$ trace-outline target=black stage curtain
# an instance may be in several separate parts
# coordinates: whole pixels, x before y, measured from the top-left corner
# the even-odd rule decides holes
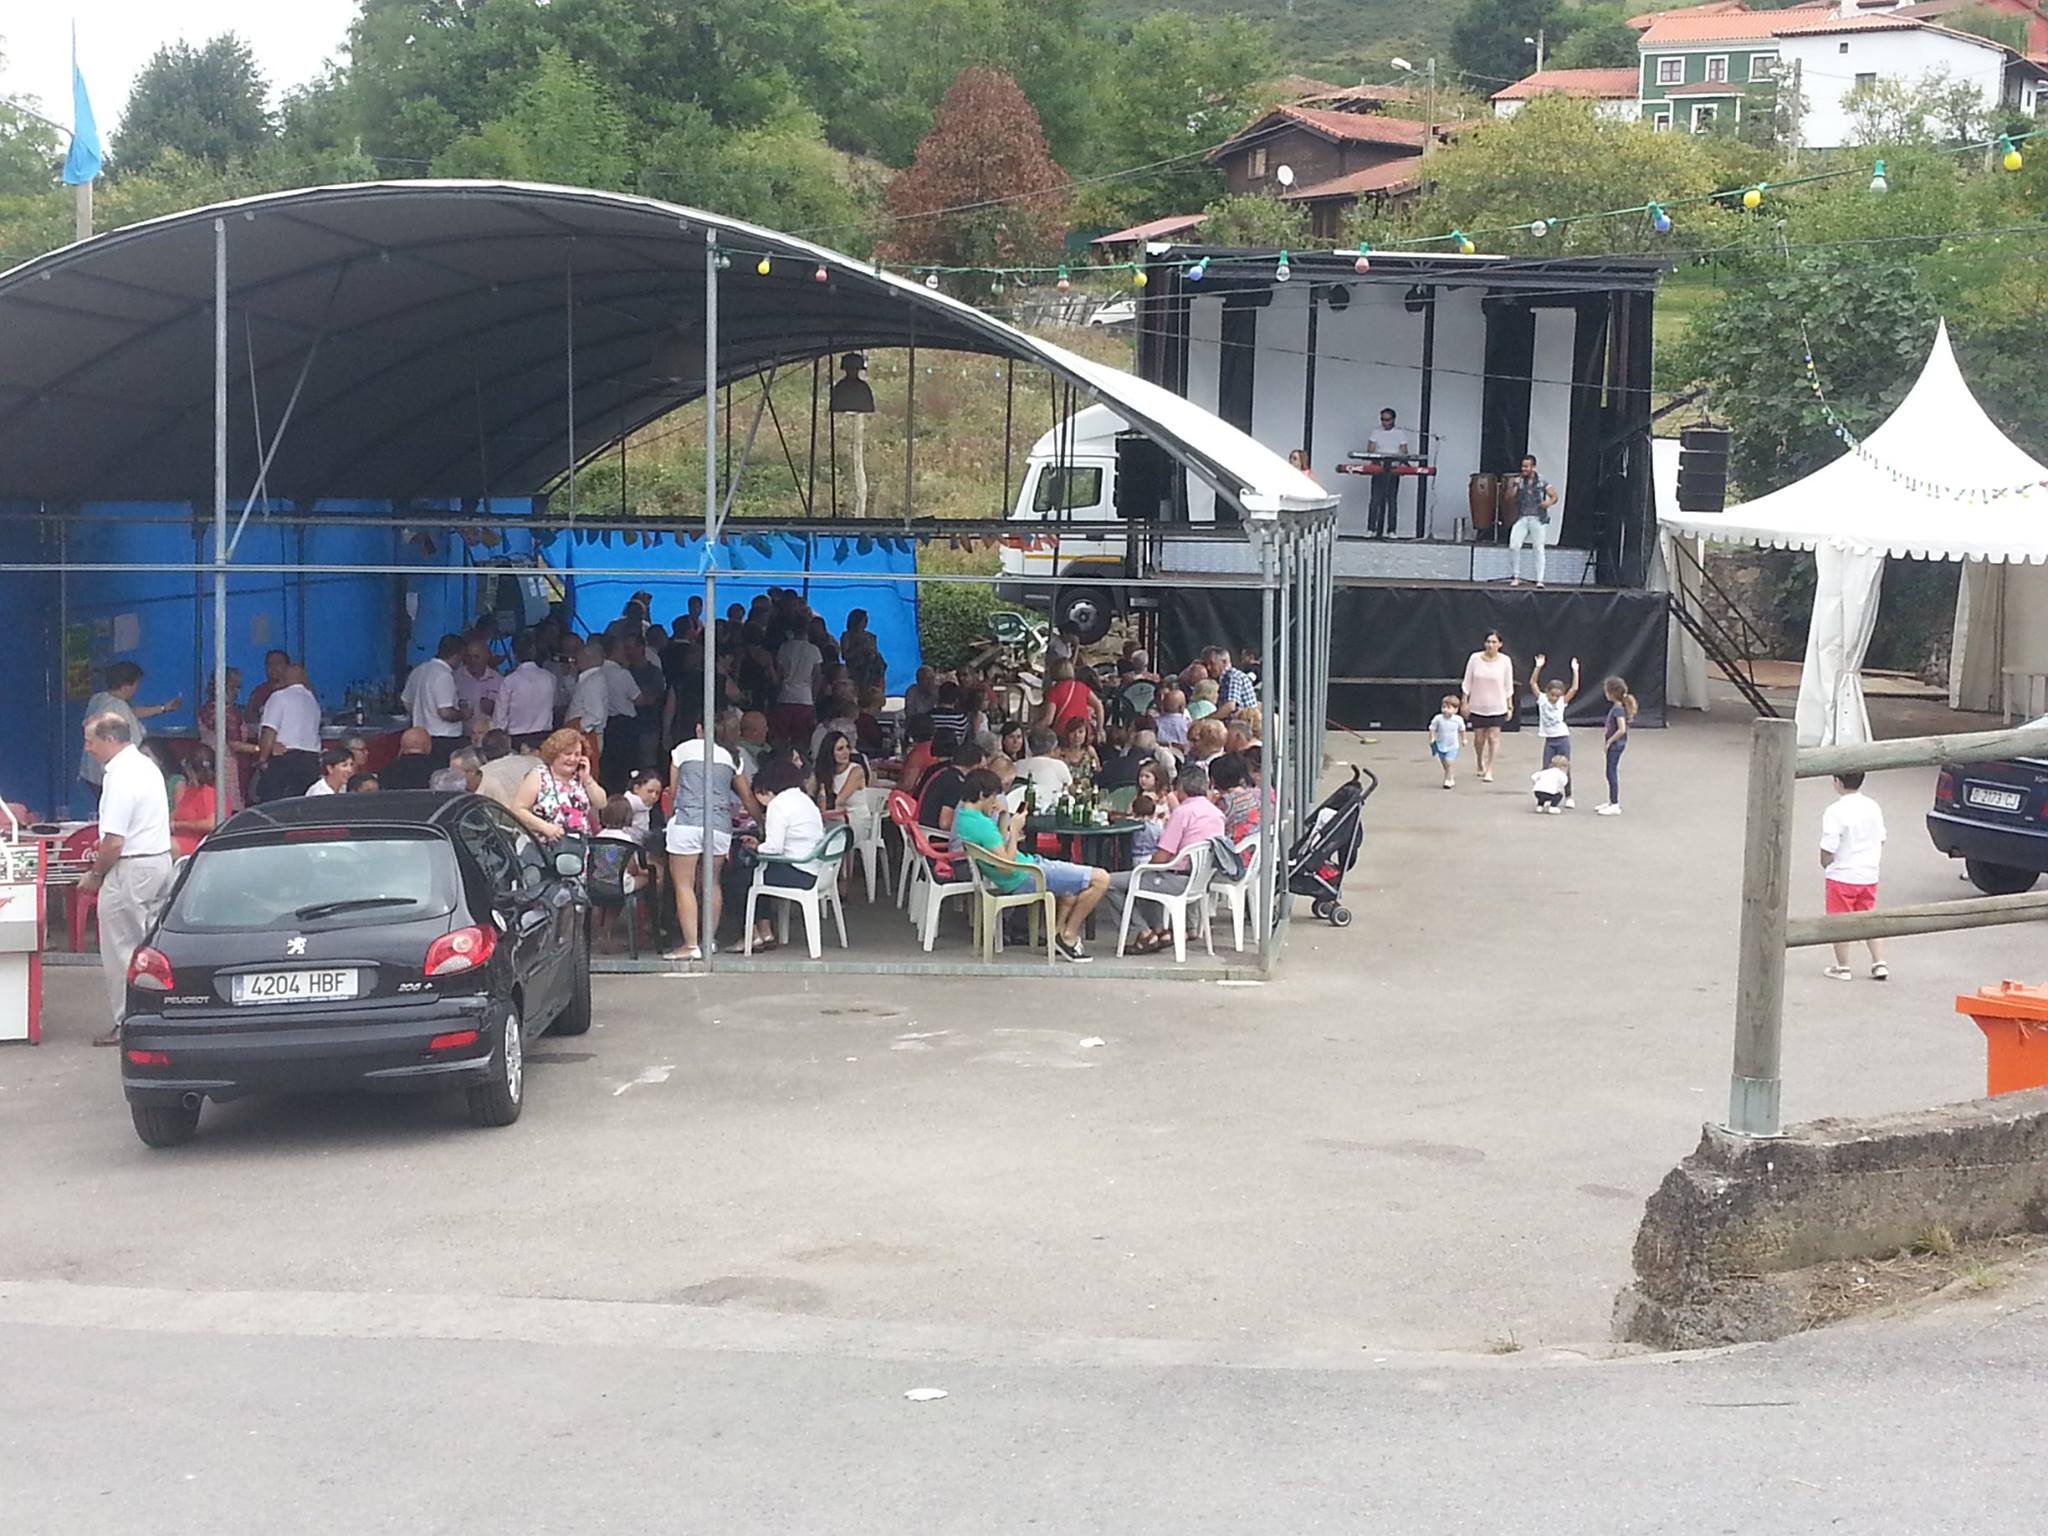
[[[1518,468],[1527,450],[1534,356],[1535,314],[1525,305],[1500,303],[1485,306],[1484,378],[1482,384],[1480,470],[1491,473],[1507,473]],[[1555,478],[1556,466],[1548,467]]]
[[[1218,417],[1248,433],[1252,430],[1257,349],[1258,307],[1241,295],[1227,295],[1222,313],[1218,365]]]
[[[1662,594],[1634,591],[1507,588],[1499,585],[1419,587],[1339,583],[1333,606],[1331,676],[1358,682],[1332,682],[1330,716],[1345,727],[1423,726],[1446,690],[1462,679],[1467,657],[1497,628],[1524,684],[1538,651],[1548,655],[1547,674],[1568,678],[1571,657],[1580,657],[1584,684],[1568,715],[1574,724],[1596,724],[1606,713],[1601,687],[1607,676],[1622,675],[1639,701],[1639,725],[1664,725],[1668,605]],[[1161,650],[1173,666],[1185,666],[1205,645],[1257,646],[1260,596],[1254,591],[1199,590],[1169,592],[1161,603]],[[1533,719],[1533,704],[1525,686],[1520,697]]]

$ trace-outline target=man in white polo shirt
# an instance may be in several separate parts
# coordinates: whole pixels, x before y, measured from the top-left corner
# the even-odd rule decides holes
[[[299,796],[320,776],[320,712],[318,702],[308,686],[304,667],[290,663],[285,670],[285,683],[266,700],[260,723],[256,797],[259,801]]]
[[[535,746],[553,729],[556,695],[556,678],[538,663],[535,637],[529,632],[518,636],[514,643],[515,668],[500,687],[494,725],[508,734],[516,748]]]
[[[125,1004],[129,963],[167,899],[172,879],[171,836],[166,785],[160,769],[133,744],[134,729],[123,716],[109,711],[85,721],[84,749],[104,771],[99,813],[99,842],[94,864],[79,882],[83,892],[99,891],[98,922],[103,975],[107,989],[113,1027],[93,1040],[96,1046],[118,1045]]]
[[[412,727],[426,731],[430,738],[430,756],[434,768],[446,767],[450,754],[467,736],[454,668],[463,655],[464,643],[459,635],[443,634],[438,644],[436,654],[415,667],[403,687],[400,698],[410,714]]]

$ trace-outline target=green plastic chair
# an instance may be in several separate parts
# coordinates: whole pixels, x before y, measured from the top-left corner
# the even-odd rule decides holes
[[[1106,808],[1113,812],[1128,812],[1138,793],[1136,785],[1112,788],[1104,792],[1103,801]]]
[[[829,829],[823,839],[808,853],[797,855],[758,854],[754,880],[748,891],[745,913],[744,953],[752,955],[757,901],[763,895],[785,903],[777,917],[778,941],[787,944],[791,903],[803,911],[810,959],[821,958],[821,907],[830,906],[843,950],[849,947],[838,883],[839,866],[853,845],[854,833],[844,822]],[[814,862],[822,864],[812,888],[804,889],[766,884],[767,867]]]

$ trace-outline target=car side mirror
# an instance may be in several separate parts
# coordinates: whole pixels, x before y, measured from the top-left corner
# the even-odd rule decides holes
[[[580,878],[585,870],[585,857],[580,849],[564,849],[554,853],[554,869],[557,876],[566,879]]]

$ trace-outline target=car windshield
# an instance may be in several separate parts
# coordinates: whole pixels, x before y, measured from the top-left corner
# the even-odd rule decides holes
[[[433,837],[341,837],[198,848],[166,919],[166,928],[186,932],[341,927],[447,916],[454,908],[456,873],[452,848]]]

